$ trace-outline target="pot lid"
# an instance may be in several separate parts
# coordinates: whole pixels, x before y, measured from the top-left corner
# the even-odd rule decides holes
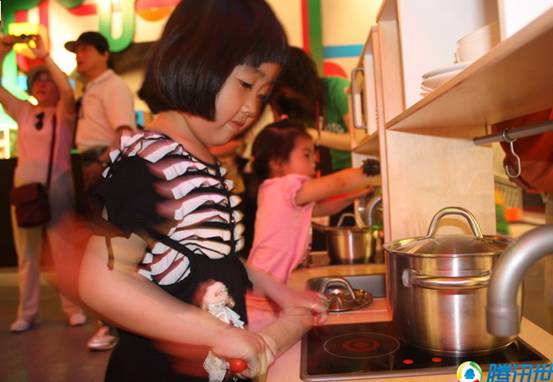
[[[405,239],[395,241],[385,246],[386,249],[403,254],[426,256],[441,255],[466,255],[499,254],[505,250],[509,243],[509,239],[499,236],[490,236],[486,235],[481,238],[468,235],[437,235],[439,236],[424,237]]]
[[[479,255],[486,254],[493,255],[502,253],[511,241],[508,238],[494,235],[482,235],[480,228],[473,215],[468,211],[460,207],[448,207],[441,210],[433,217],[426,236],[397,240],[384,246],[387,250],[404,254],[423,256],[446,255]],[[451,214],[462,215],[467,221],[472,231],[473,235],[436,235],[437,227],[440,219],[447,215]]]

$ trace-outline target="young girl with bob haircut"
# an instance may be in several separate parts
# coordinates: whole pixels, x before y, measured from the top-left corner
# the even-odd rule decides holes
[[[317,315],[325,313],[324,299],[312,294],[293,292],[267,275],[245,267],[236,254],[243,244],[241,217],[234,208],[239,201],[230,192],[232,184],[223,177],[225,171],[210,153],[207,146],[224,144],[249,127],[257,117],[287,56],[287,43],[284,30],[264,0],[183,0],[176,7],[169,19],[148,65],[140,94],[156,116],[145,132],[122,137],[120,149],[110,153],[111,161],[98,192],[104,206],[103,219],[109,223],[102,234],[91,238],[85,251],[80,278],[81,297],[90,307],[121,328],[120,341],[113,351],[107,368],[106,381],[207,381],[207,356],[221,360],[242,359],[248,367],[240,373],[241,377],[252,377],[265,372],[273,351],[266,336],[239,327],[247,322],[244,293],[252,286],[285,309],[302,312],[297,323],[307,329]],[[214,282],[229,297],[221,300],[216,296],[197,296]],[[239,325],[228,324],[215,316],[211,311],[221,311]],[[224,305],[202,310],[202,300]]]
[[[367,160],[361,168],[350,168],[315,179],[315,147],[312,139],[300,123],[285,119],[266,126],[257,136],[252,146],[253,168],[255,175],[262,181],[258,193],[258,207],[256,215],[254,242],[248,258],[248,265],[271,274],[281,281],[286,281],[291,271],[302,263],[308,251],[310,240],[311,218],[315,216],[326,216],[338,212],[353,202],[354,199],[370,192],[370,184],[375,182],[375,177],[379,172],[379,163],[374,160]]]

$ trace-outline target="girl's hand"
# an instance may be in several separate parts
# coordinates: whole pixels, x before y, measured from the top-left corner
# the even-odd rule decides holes
[[[268,357],[269,352],[265,340],[259,334],[249,330],[240,329],[229,326],[224,332],[217,335],[217,344],[212,348],[212,352],[217,356],[226,359],[241,359],[247,364],[247,368],[238,375],[248,378],[252,378],[258,375],[262,375],[266,373],[270,361]]]
[[[268,366],[272,359],[268,359],[271,352],[262,336],[254,332],[229,326],[222,331],[214,334],[216,345],[211,348],[204,346],[162,341],[157,341],[156,346],[171,357],[173,367],[177,372],[198,377],[206,377],[207,373],[204,368],[203,364],[210,350],[217,357],[227,361],[234,360],[243,360],[246,364],[247,368],[237,375],[248,378],[252,378],[258,375],[265,374]]]
[[[27,44],[30,49],[35,55],[38,59],[44,59],[49,53],[41,36],[37,35],[27,42]]]
[[[315,325],[319,325],[325,322],[328,317],[328,308],[329,300],[323,295],[313,291],[304,291],[298,292],[290,289],[289,293],[283,301],[286,303],[281,304],[282,309],[286,312],[298,307],[309,309],[313,315],[313,322]]]

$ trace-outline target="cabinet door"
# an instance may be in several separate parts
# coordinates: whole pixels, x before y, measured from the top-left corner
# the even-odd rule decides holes
[[[509,37],[525,26],[553,6],[553,0],[529,0],[525,1],[517,0],[498,0],[501,39],[503,40]]]
[[[364,55],[364,82],[365,104],[367,127],[367,134],[372,135],[377,133],[379,119],[377,103],[377,81],[375,61],[378,59],[375,54],[374,45],[371,40],[370,50]],[[373,27],[373,31],[372,35],[377,35],[378,33],[377,29]]]
[[[352,147],[354,152],[369,155],[377,155],[379,150],[378,143],[378,125],[384,121],[380,114],[382,110],[381,99],[382,88],[380,66],[379,62],[380,58],[378,47],[378,27],[373,27],[365,44],[361,58],[357,67],[352,70],[352,115],[355,127],[359,129],[363,130],[364,134],[359,134],[357,129],[352,135]]]

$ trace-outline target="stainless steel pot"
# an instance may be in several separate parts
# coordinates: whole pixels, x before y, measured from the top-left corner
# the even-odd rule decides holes
[[[343,227],[342,223],[345,217],[355,217],[350,213],[343,213],[339,220],[337,227],[330,227],[313,223],[313,228],[324,232],[326,236],[327,250],[331,264],[352,264],[365,263],[370,262],[374,254],[374,249],[376,245],[376,239],[374,231],[369,227]]]
[[[482,235],[480,228],[473,215],[468,211],[459,207],[448,207],[439,211],[433,218],[426,236],[398,240],[384,245],[389,278],[390,300],[393,311],[393,318],[399,338],[410,344],[437,353],[447,354],[486,353],[508,346],[516,337],[498,337],[488,334],[486,328],[486,308],[488,282],[494,266],[500,255],[509,243],[508,239],[498,236]],[[473,235],[436,235],[438,223],[445,216],[454,214],[463,216],[470,225]],[[522,296],[519,289],[518,302],[521,303]]]

